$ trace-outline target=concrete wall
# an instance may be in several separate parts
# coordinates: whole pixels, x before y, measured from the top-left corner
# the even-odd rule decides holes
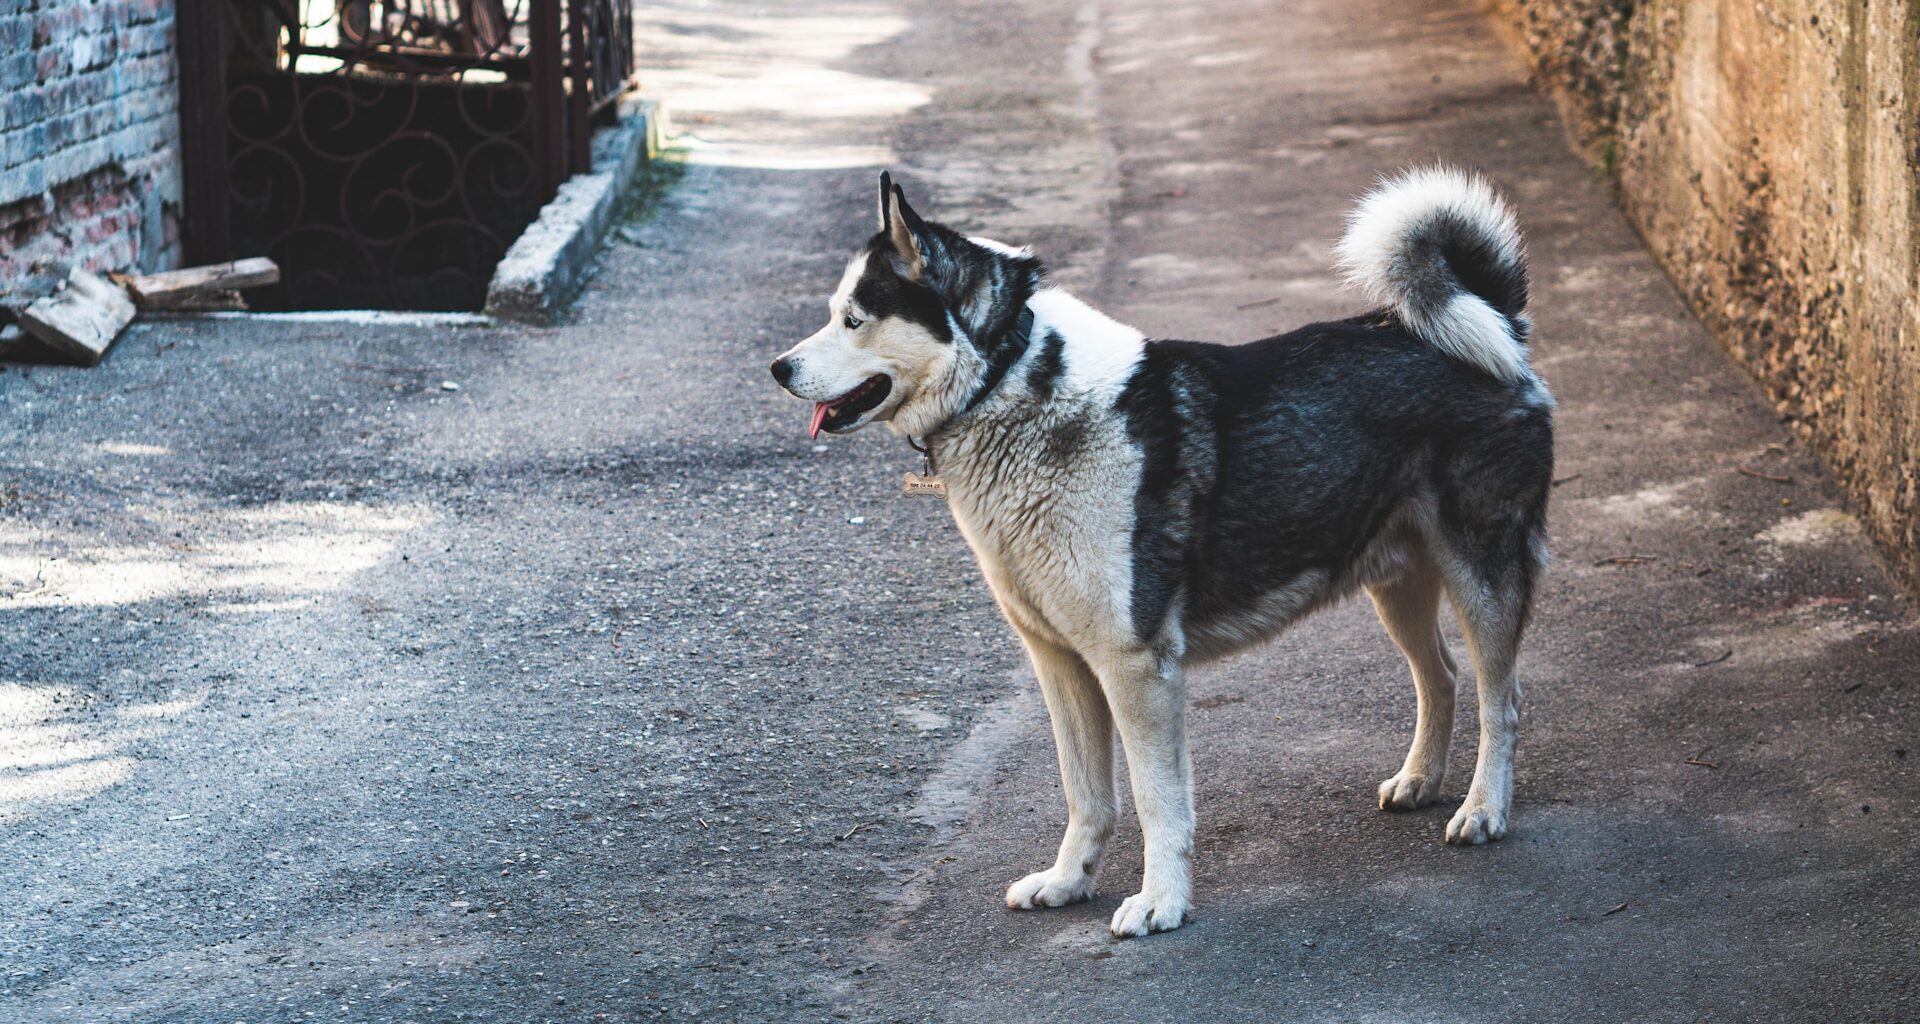
[[[0,294],[34,288],[48,266],[81,265],[97,270],[156,269],[177,262],[181,195],[178,99],[173,0],[0,0]]]
[[[1492,0],[1494,10],[1559,97],[1571,127],[1599,170],[1615,179],[1623,207],[1692,306],[1824,454],[1863,517],[1911,585],[1920,580],[1920,300],[1920,0]]]

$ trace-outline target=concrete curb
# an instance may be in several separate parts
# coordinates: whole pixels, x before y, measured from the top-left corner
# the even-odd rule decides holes
[[[570,177],[503,256],[490,283],[484,311],[493,316],[536,325],[552,324],[583,284],[593,258],[639,168],[659,154],[665,116],[657,100],[634,97],[622,102],[619,122],[594,134],[592,173]]]

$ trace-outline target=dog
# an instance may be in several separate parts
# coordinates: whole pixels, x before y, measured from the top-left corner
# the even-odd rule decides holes
[[[1264,641],[1307,614],[1363,589],[1410,666],[1418,698],[1414,738],[1402,768],[1377,787],[1382,810],[1413,810],[1439,798],[1453,728],[1456,664],[1437,623],[1443,593],[1460,619],[1479,686],[1480,738],[1474,777],[1444,839],[1467,846],[1500,839],[1509,831],[1520,692],[1514,664],[1546,553],[1545,513],[1553,473],[1552,396],[1529,364],[1528,269],[1515,216],[1483,177],[1439,166],[1391,175],[1359,200],[1336,252],[1341,268],[1379,307],[1362,315],[1239,345],[1149,339],[1054,286],[1032,252],[922,219],[887,174],[880,175],[879,229],[852,258],[829,302],[829,323],[772,362],[776,383],[813,406],[809,433],[845,434],[880,421],[922,449],[1005,617],[1026,647],[1050,713],[1069,813],[1054,864],[1013,883],[1004,898],[1011,909],[1056,907],[1089,899],[1117,817],[1112,736],[1120,737],[1145,846],[1142,885],[1111,917],[1110,932],[1121,939],[1180,927],[1190,914],[1194,810],[1184,714],[1187,668]]]

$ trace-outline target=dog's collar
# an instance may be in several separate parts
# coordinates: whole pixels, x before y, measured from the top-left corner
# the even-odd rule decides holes
[[[1006,338],[1007,342],[989,362],[986,375],[960,411],[934,428],[923,433],[920,441],[908,436],[909,445],[922,455],[928,475],[932,476],[936,471],[930,448],[931,440],[944,431],[956,420],[972,411],[996,390],[1012,367],[1018,364],[1029,349],[1035,317],[1031,309],[1023,305],[1014,329]]]
[[[1035,318],[1030,308],[1023,305],[1015,327],[1004,344],[991,360],[985,378],[958,415],[969,413],[994,392],[1012,367],[1018,363],[1030,347],[1032,330]]]

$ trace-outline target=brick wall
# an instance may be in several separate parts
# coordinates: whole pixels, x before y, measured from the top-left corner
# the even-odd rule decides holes
[[[1818,445],[1870,529],[1912,586],[1920,591],[1920,0],[1489,0],[1562,102],[1577,138],[1616,185],[1623,207],[1695,311],[1768,390],[1782,416]]]
[[[44,278],[74,264],[98,270],[157,269],[178,264],[181,188],[174,0],[0,0],[0,296],[37,289]]]

